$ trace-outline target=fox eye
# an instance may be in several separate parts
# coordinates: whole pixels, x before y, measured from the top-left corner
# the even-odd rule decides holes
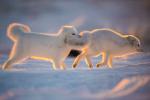
[[[140,44],[137,44],[138,47],[140,47]]]
[[[72,35],[77,35],[74,33],[72,33]]]

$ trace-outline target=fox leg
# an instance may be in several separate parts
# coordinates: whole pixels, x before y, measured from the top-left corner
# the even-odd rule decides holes
[[[3,64],[2,69],[6,70],[4,69],[10,69],[12,67],[10,66],[21,61],[26,57],[20,56],[15,56],[17,55],[13,56],[14,57],[10,58]]]
[[[72,67],[75,68],[76,68],[76,67],[80,61],[85,55],[85,52],[82,52],[81,54],[76,57],[73,63]]]
[[[108,65],[109,68],[113,67],[112,66],[112,55],[111,57],[110,53],[106,52],[103,52],[102,55],[102,61],[97,64],[96,66],[99,67],[104,65]]]
[[[107,64],[109,68],[112,68],[112,55],[110,55],[108,59]]]
[[[62,69],[65,69],[65,65],[64,61],[56,57],[54,58],[53,59],[52,66],[54,70],[60,69],[64,70]]]
[[[58,61],[54,60],[52,64],[53,69],[56,70],[60,67],[60,65]]]
[[[64,70],[65,68],[66,70],[66,66],[64,62],[61,62],[60,69]]]
[[[102,54],[102,61],[96,64],[97,68],[98,67],[105,65],[106,65],[106,53],[104,51]]]
[[[85,61],[89,68],[92,68],[93,67],[92,63],[90,59],[90,56],[86,55],[85,57]]]
[[[10,69],[12,64],[18,63],[19,62],[28,57],[27,56],[25,53],[25,50],[23,53],[22,50],[23,49],[19,48],[19,46],[15,44],[12,50],[8,60],[3,64],[2,69],[6,70],[4,69]]]

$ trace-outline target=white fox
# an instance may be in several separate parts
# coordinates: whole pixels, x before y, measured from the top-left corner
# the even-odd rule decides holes
[[[10,39],[14,41],[14,44],[12,49],[8,60],[3,64],[2,69],[7,69],[11,68],[11,65],[19,62],[27,58],[45,58],[53,62],[53,69],[57,69],[59,66],[62,70],[63,69],[65,68],[64,61],[66,57],[67,57],[71,50],[72,49],[74,49],[84,45],[84,42],[81,37],[78,33],[74,26],[64,26],[59,30],[57,34],[46,34],[31,32],[30,28],[26,25],[21,24],[17,23],[13,23],[9,25],[7,31],[7,35]]]
[[[111,29],[105,28],[101,29],[96,29],[92,31],[84,31],[80,33],[86,42],[87,46],[82,48],[82,53],[76,57],[75,61],[74,59],[73,67],[75,68],[81,59],[82,58],[84,57],[87,64],[91,69],[93,67],[92,63],[90,59],[90,57],[100,55],[98,54],[102,54],[102,61],[99,62],[96,66],[98,67],[104,65],[109,65],[107,66],[112,67],[112,58],[114,57],[123,55],[128,53],[133,52],[137,50],[140,51],[141,49],[141,45],[140,40],[136,37],[132,35],[122,35],[122,34],[115,31]]]

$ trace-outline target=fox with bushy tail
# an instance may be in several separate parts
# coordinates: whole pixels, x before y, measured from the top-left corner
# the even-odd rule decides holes
[[[13,66],[12,65],[28,58],[40,59],[45,60],[51,61],[53,65],[53,69],[62,68],[60,69],[65,69],[65,66],[64,61],[68,55],[70,53],[71,49],[75,49],[81,47],[85,44],[83,40],[79,34],[78,33],[75,27],[71,26],[62,26],[59,31],[55,34],[40,33],[36,32],[31,32],[30,28],[26,25],[21,24],[17,23],[13,23],[9,25],[7,31],[7,35],[14,43],[13,47],[9,56],[8,60],[3,64],[2,69],[9,69]]]

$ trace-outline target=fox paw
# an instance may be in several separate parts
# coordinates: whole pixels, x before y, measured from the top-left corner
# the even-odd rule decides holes
[[[75,68],[77,67],[77,64],[73,64],[72,67]]]
[[[98,67],[106,65],[105,63],[99,63],[97,64],[96,65],[97,69]]]
[[[93,67],[93,65],[91,64],[89,65],[88,65],[91,70]]]
[[[1,69],[4,70],[10,70],[12,68],[7,66],[2,66]]]

